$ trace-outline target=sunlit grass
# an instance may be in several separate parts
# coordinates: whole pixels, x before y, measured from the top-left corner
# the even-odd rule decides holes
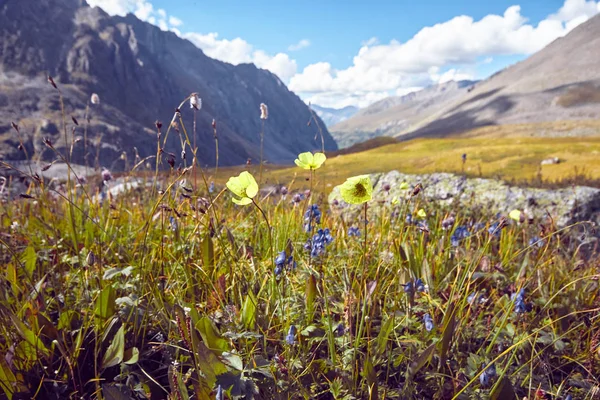
[[[575,155],[589,161],[585,170],[597,173],[592,155],[600,146],[600,139],[468,139],[418,140],[328,159],[320,168],[265,168],[257,183],[263,190],[276,181],[288,185],[289,194],[256,190],[254,179],[233,179],[229,186],[242,206],[236,205],[223,183],[243,168],[219,168],[219,179],[214,191],[209,191],[212,170],[179,169],[160,164],[166,171],[145,176],[148,184],[119,197],[100,196],[97,185],[56,187],[30,176],[27,193],[3,201],[0,216],[0,353],[0,389],[7,398],[125,398],[214,399],[219,388],[231,398],[289,399],[534,398],[544,392],[555,397],[593,398],[600,385],[598,260],[591,244],[589,222],[558,230],[549,218],[522,224],[495,214],[497,210],[475,211],[456,203],[447,209],[426,201],[415,188],[405,188],[406,197],[377,208],[368,206],[371,196],[366,177],[350,180],[348,200],[361,204],[356,214],[344,214],[344,205],[329,206],[322,195],[349,176],[394,169],[412,173],[462,170],[461,154],[468,153],[465,173],[479,175],[468,168],[481,164],[482,176],[492,176],[503,170],[511,178],[528,178],[544,157],[557,156],[567,161],[551,167],[573,166]],[[125,174],[121,177],[140,179],[140,174]]]

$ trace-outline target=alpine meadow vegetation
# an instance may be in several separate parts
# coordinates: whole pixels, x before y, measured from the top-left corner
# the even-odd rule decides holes
[[[2,166],[27,182],[23,192],[10,193],[10,180],[2,180],[0,219],[0,397],[11,399],[364,399],[593,399],[600,395],[600,328],[599,263],[594,246],[573,239],[574,235],[594,237],[593,227],[586,220],[559,230],[550,215],[537,219],[520,209],[500,216],[495,210],[471,210],[456,203],[447,208],[423,199],[421,186],[402,185],[403,195],[372,208],[374,188],[369,175],[355,175],[341,185],[342,201],[329,204],[325,199],[326,177],[319,174],[329,161],[323,152],[298,154],[296,176],[283,186],[266,186],[261,140],[261,163],[229,178],[223,187],[215,177],[219,161],[213,170],[203,169],[197,157],[196,129],[214,130],[215,150],[218,154],[217,126],[196,128],[195,113],[203,104],[195,92],[181,103],[165,133],[157,120],[157,154],[122,173],[97,170],[96,177],[84,180],[71,167],[69,154],[60,154],[46,138],[44,144],[71,171],[65,183],[48,182],[32,171],[1,160]],[[184,158],[180,166],[161,148],[176,126]],[[180,110],[188,100],[195,117],[193,127],[187,126]],[[64,141],[78,147],[69,133],[73,127],[63,118]],[[267,106],[261,103],[256,118],[267,121]],[[62,103],[60,89],[49,79]]]

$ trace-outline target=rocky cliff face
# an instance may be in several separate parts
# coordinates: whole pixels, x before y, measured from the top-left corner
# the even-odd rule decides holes
[[[64,144],[60,130],[62,120],[58,93],[46,81],[46,74],[53,75],[64,96],[69,136],[72,114],[83,126],[86,105],[91,94],[97,92],[102,102],[90,108],[91,124],[87,145],[88,162],[92,161],[98,149],[102,165],[113,165],[124,151],[130,160],[134,155],[134,146],[142,158],[156,153],[155,120],[161,120],[167,126],[180,102],[192,92],[198,92],[204,104],[197,116],[197,138],[199,158],[203,164],[213,165],[215,156],[211,121],[216,119],[220,143],[220,164],[227,165],[244,163],[249,158],[258,161],[262,122],[259,118],[259,104],[266,103],[269,107],[269,118],[265,124],[265,159],[273,164],[291,162],[299,152],[321,148],[321,138],[315,138],[316,127],[306,125],[311,117],[309,108],[273,74],[249,64],[235,66],[209,58],[190,42],[129,15],[125,17],[111,17],[98,8],[91,8],[82,0],[6,0],[0,6],[0,158],[23,159],[24,153],[16,149],[17,135],[10,128],[10,121],[18,122],[27,149],[41,151],[44,158],[53,158],[52,153],[40,146],[42,137],[49,136],[59,147]],[[193,113],[187,104],[181,111],[188,133],[192,133]],[[164,149],[180,156],[179,137],[174,133]],[[337,146],[327,130],[323,129],[325,150],[334,150]],[[83,140],[75,146],[74,159],[80,162],[84,160]],[[83,127],[76,128],[75,135],[83,135]],[[102,137],[97,150],[95,145],[97,137]]]

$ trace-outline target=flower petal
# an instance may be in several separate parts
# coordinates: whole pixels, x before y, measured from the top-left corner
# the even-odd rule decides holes
[[[239,197],[243,197],[245,189],[242,184],[241,179],[238,177],[230,177],[226,184],[227,188],[232,192]]]
[[[298,159],[301,164],[304,164],[300,166],[305,169],[310,169],[312,164],[313,164],[313,154],[310,152],[303,152],[298,155]]]
[[[251,198],[255,197],[259,190],[259,187],[254,177],[250,174],[248,174],[248,177],[249,181],[245,193],[247,197]]]
[[[509,214],[509,218],[510,218],[518,222],[520,221],[521,217],[521,211],[516,209],[514,210],[512,210]]]
[[[251,199],[247,197],[243,197],[240,199],[234,197],[232,200],[235,204],[242,205],[247,205],[251,203],[252,201]]]
[[[344,201],[350,204],[359,204],[364,203],[372,199],[373,187],[369,175],[362,175],[349,178],[340,186],[340,193]]]
[[[326,155],[323,153],[318,152],[313,155],[313,168],[316,169],[320,168],[322,164],[326,161]]]

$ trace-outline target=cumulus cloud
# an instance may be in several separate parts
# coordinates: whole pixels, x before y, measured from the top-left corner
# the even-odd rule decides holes
[[[169,24],[174,27],[178,27],[182,25],[183,25],[183,21],[176,17],[172,16],[170,16],[169,19]]]
[[[310,42],[308,39],[302,39],[297,43],[289,46],[288,49],[290,51],[296,51],[309,47],[311,43]]]
[[[555,13],[535,25],[528,23],[528,19],[522,15],[520,6],[511,6],[501,15],[490,14],[478,20],[466,15],[459,16],[433,26],[425,27],[404,43],[394,40],[386,44],[380,44],[373,38],[363,43],[351,66],[344,69],[335,69],[328,63],[319,62],[307,66],[290,80],[290,88],[308,98],[339,99],[338,105],[331,102],[327,106],[342,106],[351,101],[359,105],[358,93],[366,92],[375,97],[385,92],[394,94],[406,88],[426,86],[433,83],[442,83],[451,80],[474,79],[474,74],[464,68],[498,55],[529,55],[539,50],[557,38],[562,36],[600,11],[600,0],[565,0],[563,6]],[[331,96],[323,96],[326,93],[336,94]]]

